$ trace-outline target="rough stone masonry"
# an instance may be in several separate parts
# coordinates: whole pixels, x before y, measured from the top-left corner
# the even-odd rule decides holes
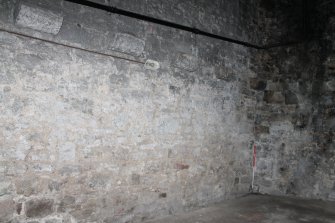
[[[300,159],[305,152],[296,149],[296,138],[302,143],[315,140],[317,146],[326,141],[327,151],[333,151],[332,137],[317,139],[301,130],[308,126],[309,132],[332,132],[331,127],[324,125],[321,131],[316,117],[311,125],[313,107],[321,89],[316,86],[311,88],[315,70],[327,65],[327,74],[317,83],[323,83],[328,94],[317,107],[325,117],[332,119],[332,93],[335,89],[332,82],[332,57],[327,53],[327,63],[315,63],[305,68],[303,59],[305,47],[262,52],[236,45],[199,36],[189,33],[120,16],[58,0],[0,0],[0,28],[11,32],[0,31],[0,222],[23,223],[89,223],[98,222],[109,223],[142,222],[160,216],[182,212],[247,193],[251,180],[251,157],[250,144],[256,141],[261,155],[256,181],[262,192],[299,195],[334,200],[334,156],[330,154],[318,156],[318,168],[313,168],[315,147],[303,147],[310,158]],[[271,7],[263,1],[214,0],[209,5],[207,0],[193,1],[95,0],[100,3],[175,22],[249,42],[261,43],[285,37],[288,26],[276,27],[283,21],[271,14]],[[305,165],[320,174],[315,178],[306,173],[303,182],[298,181]],[[147,70],[143,64],[148,59],[159,62],[160,70]],[[294,91],[296,85],[302,83],[299,91],[304,97]],[[279,79],[284,72],[292,81]],[[307,186],[299,194],[296,185]],[[304,71],[292,69],[296,63]],[[38,37],[52,42],[34,39],[26,36]],[[281,119],[275,119],[284,112],[288,114]],[[288,53],[281,56],[283,62],[277,58],[283,51]],[[310,47],[310,59],[316,54]],[[322,184],[315,186],[319,179],[323,179]],[[112,56],[127,58],[123,60]]]
[[[209,39],[184,32],[123,17],[61,1],[14,1],[0,0],[0,28],[100,53],[119,56],[141,62],[151,59],[159,62],[160,70],[146,70],[143,64],[79,50],[5,32],[0,32],[0,130],[0,222],[58,223],[63,222],[139,222],[159,216],[178,213],[245,193],[250,185],[249,153],[248,149],[252,136],[253,121],[248,119],[246,112],[254,107],[256,101],[242,94],[248,84],[247,79],[256,75],[249,69],[250,51],[243,47]],[[247,21],[251,15],[236,1],[218,1],[210,5],[205,2],[155,1],[142,5],[144,1],[115,1],[110,4],[154,16],[175,21],[248,40],[256,37],[247,35],[249,27],[244,27],[238,15],[242,13]],[[224,17],[221,10],[225,10]]]
[[[250,80],[250,87],[258,91],[257,107],[254,131],[259,150],[259,156],[257,180],[262,193],[296,196],[329,200],[335,200],[335,178],[334,109],[335,98],[334,77],[334,32],[335,28],[334,17],[330,14],[335,11],[335,3],[320,0],[311,2],[311,8],[308,12],[313,16],[307,27],[303,28],[296,25],[297,15],[292,9],[303,6],[295,5],[290,1],[283,1],[279,2],[271,1],[267,3],[281,13],[281,17],[274,16],[274,12],[265,12],[267,19],[264,24],[277,24],[290,17],[291,22],[285,22],[286,26],[282,26],[284,34],[291,30],[290,35],[284,35],[285,39],[297,38],[299,35],[308,40],[302,43],[291,46],[276,48],[265,51],[258,51],[255,55],[253,65],[258,61],[263,61],[255,66],[257,71],[257,78]]]

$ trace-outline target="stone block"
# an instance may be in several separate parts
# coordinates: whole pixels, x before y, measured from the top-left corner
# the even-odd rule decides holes
[[[1,70],[0,77],[0,84],[15,84],[16,82],[16,80],[13,74],[9,72],[5,72],[4,69],[2,72]]]
[[[243,176],[242,178],[241,176],[240,183],[243,184],[247,184],[251,183],[251,177],[249,176]]]
[[[284,96],[281,92],[269,91],[265,91],[264,95],[263,100],[268,103],[279,104],[283,103],[285,101],[285,97]]]
[[[241,122],[240,126],[239,127],[239,134],[250,134],[248,133],[252,132],[253,124],[248,122]]]
[[[131,181],[133,185],[139,185],[140,183],[140,175],[138,174],[132,174],[131,177]]]
[[[26,216],[30,218],[44,217],[49,215],[53,213],[53,205],[54,201],[50,199],[38,199],[34,200],[31,200],[26,202],[25,205]]]
[[[34,6],[21,3],[18,7],[16,14],[16,24],[22,27],[29,28],[39,31],[55,35],[58,34],[63,22],[63,16],[59,13],[48,10]]]
[[[285,104],[290,105],[294,104],[298,104],[299,102],[298,98],[296,94],[290,91],[289,91],[285,93]]]
[[[174,66],[181,69],[192,72],[196,70],[198,67],[198,58],[192,55],[183,53],[179,53],[177,56],[175,61],[174,62]]]
[[[179,120],[177,120],[171,117],[162,117],[162,118],[158,120],[157,132],[164,134],[176,134],[180,128],[180,125]]]
[[[129,83],[129,79],[126,75],[121,73],[122,74],[115,75],[117,74],[110,75],[109,78],[110,84],[113,85],[127,86]]]
[[[59,171],[60,175],[63,176],[75,176],[81,174],[82,170],[81,166],[77,165],[69,165],[62,167]]]
[[[234,181],[234,185],[235,185],[239,184],[240,180],[240,178],[239,177],[235,177]]]
[[[82,99],[73,98],[69,101],[72,107],[73,108],[77,110],[86,114],[91,114],[92,116],[93,110],[93,105],[94,105],[93,101],[86,98]]]
[[[19,216],[21,214],[22,208],[22,203],[17,203],[16,206],[16,212]]]
[[[292,116],[292,124],[293,124],[295,128],[302,129],[306,127],[308,125],[309,119],[310,118],[308,114],[295,114],[293,115]]]
[[[58,207],[58,212],[66,212],[70,207],[74,206],[76,200],[75,197],[67,195],[61,200],[61,201]]]
[[[268,80],[266,83],[266,90],[279,91],[283,90],[283,88],[282,84],[278,81],[276,81]]]
[[[97,219],[93,219],[95,218],[95,213],[99,210],[97,209],[101,207],[97,206],[99,205],[96,199],[90,199],[86,201],[81,203],[81,207],[79,210],[78,208],[70,212],[71,215],[75,217],[75,219],[79,222],[98,222]]]
[[[7,181],[0,177],[0,197],[10,193],[11,187],[11,182]]]
[[[59,147],[59,160],[62,161],[74,161],[76,156],[75,157],[76,150],[75,152],[76,148],[75,144],[74,144],[70,142],[67,142],[65,143]]]
[[[269,127],[260,125],[257,125],[256,127],[255,125],[254,132],[256,135],[261,134],[269,134]]]
[[[177,163],[176,162],[175,167],[177,170],[182,170],[189,169],[189,165],[187,164],[181,163]]]
[[[329,200],[334,201],[335,201],[335,192],[331,192],[328,197]]]
[[[328,57],[325,62],[326,67],[329,69],[335,69],[335,55],[332,55],[328,56]]]
[[[167,197],[167,193],[160,193],[159,196],[159,198],[166,198]]]
[[[257,78],[251,78],[249,84],[250,84],[250,88],[254,90],[260,91],[264,91],[265,90],[267,86],[267,82],[265,81],[260,80]]]
[[[20,163],[10,163],[12,164],[8,164],[5,168],[5,175],[10,176],[14,176],[21,175],[27,172],[28,168],[26,164]]]
[[[271,187],[272,185],[272,181],[265,179],[261,179],[259,183],[262,187]]]
[[[27,54],[21,53],[23,54],[18,54],[16,57],[16,61],[23,66],[25,66],[27,70],[32,70],[37,67],[42,65],[43,61],[44,62],[42,57],[32,54]],[[47,73],[50,70],[46,70]],[[50,67],[46,68],[49,69],[49,68]]]
[[[62,184],[56,181],[51,181],[50,183],[49,181],[47,186],[50,192],[57,191],[57,193],[60,189],[62,185]]]
[[[17,194],[26,196],[30,196],[37,193],[38,189],[38,181],[36,178],[30,177],[28,178],[23,178],[19,179],[15,182],[16,192]]]
[[[89,187],[93,189],[103,189],[107,187],[108,185],[108,177],[106,175],[100,174],[96,174],[90,178],[88,184]]]
[[[227,67],[221,67],[216,69],[217,70],[215,75],[217,79],[223,80],[228,82],[235,81],[237,78],[236,72],[231,68]]]
[[[10,221],[12,217],[14,212],[15,212],[15,205],[14,201],[10,198],[6,198],[1,200],[0,201],[0,222],[8,222]]]
[[[39,163],[38,164],[34,164],[32,167],[32,169],[36,172],[53,172],[54,168],[51,164]]]
[[[328,91],[333,92],[335,91],[335,79],[331,79],[333,80],[330,80],[324,83],[324,88],[323,86],[324,91]]]
[[[144,51],[145,41],[141,39],[131,35],[123,33],[118,33],[115,38],[114,42],[112,45],[112,49],[114,49],[130,55],[138,56],[142,55],[143,51]]]

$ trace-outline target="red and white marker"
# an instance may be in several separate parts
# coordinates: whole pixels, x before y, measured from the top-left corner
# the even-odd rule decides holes
[[[254,180],[256,168],[256,144],[253,144],[253,161],[252,165],[253,169],[252,174],[252,182],[251,187],[253,191],[254,188]]]

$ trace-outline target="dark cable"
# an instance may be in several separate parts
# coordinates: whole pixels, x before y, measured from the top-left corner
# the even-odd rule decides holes
[[[145,64],[145,62],[140,61],[123,57],[101,52],[94,50],[87,49],[71,45],[66,45],[68,44],[61,43],[54,41],[36,37],[21,33],[4,29],[0,28],[1,33],[2,32],[6,32],[17,36],[21,36],[24,37],[41,41],[56,45],[62,46],[70,48],[87,52],[92,53],[103,56],[112,57],[114,58],[128,61],[141,64]]]
[[[187,26],[156,18],[128,11],[114,7],[93,2],[84,0],[64,0],[64,1],[73,3],[89,7],[106,11],[112,13],[144,21],[161,25],[181,30],[208,37],[221,40],[256,49],[268,49],[276,47],[293,45],[294,44],[302,43],[306,41],[306,39],[299,41],[294,41],[286,43],[282,43],[270,44],[264,46],[260,46],[255,44],[239,40],[234,39],[227,37],[211,33],[192,27]]]
[[[250,43],[238,40],[233,39],[228,37],[218,35],[197,29],[197,28],[187,26],[171,22],[140,14],[124,10],[118,8],[100,4],[94,2],[83,0],[64,0],[67,2],[75,3],[77,4],[102,10],[112,13],[141,20],[144,21],[161,25],[189,32],[199,35],[205,36],[233,43],[240,45],[257,49],[263,49],[263,47]]]

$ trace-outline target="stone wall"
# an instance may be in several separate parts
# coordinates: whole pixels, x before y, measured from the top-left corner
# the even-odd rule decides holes
[[[314,27],[310,27],[316,31],[310,34],[318,39],[287,47],[275,48],[268,51],[259,52],[254,61],[263,61],[260,66],[257,78],[250,81],[250,86],[258,90],[257,112],[254,131],[259,150],[257,177],[256,181],[260,187],[260,192],[265,193],[305,197],[331,200],[335,200],[335,174],[334,170],[335,164],[334,131],[334,62],[333,58],[334,50],[334,19],[322,14],[328,10],[321,10],[315,16]],[[331,9],[332,5],[324,6]]]
[[[237,45],[193,35],[189,33],[83,7],[62,1],[30,0],[14,1],[0,0],[0,24],[2,29],[52,41],[47,42],[2,31],[0,35],[0,222],[54,223],[65,222],[139,222],[156,217],[180,212],[247,193],[251,179],[249,143],[254,139],[252,131],[256,101],[255,90],[248,88],[248,80],[257,76],[250,68],[253,51]],[[257,18],[250,9],[257,8],[256,0],[249,5],[242,1],[215,1],[209,5],[206,1],[132,1],[100,2],[178,22],[248,41],[258,40],[255,29]],[[160,70],[146,70],[143,64],[148,58],[160,62]]]
[[[100,3],[163,19],[259,45],[299,40],[307,30],[314,30],[314,34],[321,33],[323,38],[292,46],[258,51],[233,44],[77,5],[59,0],[0,0],[0,221],[17,223],[102,222],[142,222],[159,216],[174,214],[247,193],[251,182],[251,156],[250,145],[255,142],[258,150],[256,181],[261,193],[288,195],[334,200],[334,93],[334,21],[326,9],[332,9],[321,0],[316,1],[313,27],[302,26],[302,1],[233,1],[229,0],[197,1],[94,0]],[[145,62],[149,59],[158,61],[160,68],[156,70],[146,69]]]

